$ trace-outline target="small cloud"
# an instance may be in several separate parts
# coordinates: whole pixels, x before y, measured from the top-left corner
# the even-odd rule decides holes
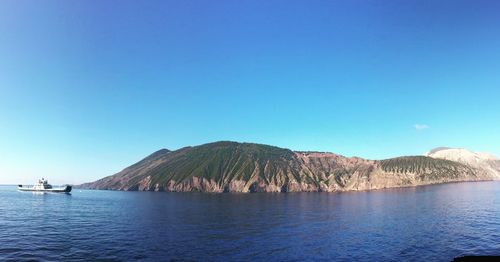
[[[431,128],[427,125],[425,124],[416,124],[415,123],[414,128],[419,131]]]

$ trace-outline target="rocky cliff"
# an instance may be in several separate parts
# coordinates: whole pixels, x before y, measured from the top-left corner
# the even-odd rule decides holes
[[[490,175],[497,178],[500,178],[500,161],[497,157],[492,155],[488,153],[474,152],[466,149],[460,148],[449,148],[441,147],[432,150],[425,154],[427,156],[438,159],[444,159],[458,162],[486,171]]]
[[[116,174],[91,183],[83,184],[81,188],[93,189],[155,191],[170,191],[181,192],[190,191],[213,192],[281,192],[322,191],[327,192],[376,189],[421,185],[450,182],[489,180],[499,178],[498,173],[493,173],[481,167],[450,160],[423,156],[412,156],[376,161],[354,157],[350,158],[331,153],[317,152],[296,152],[286,149],[266,145],[230,142],[217,142],[193,147],[187,147],[174,151],[163,149],[152,154],[144,159]]]

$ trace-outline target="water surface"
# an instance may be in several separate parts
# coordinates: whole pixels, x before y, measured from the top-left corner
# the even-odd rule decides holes
[[[385,260],[433,260],[448,261],[460,255],[500,255],[500,182],[472,182],[366,192],[338,193],[292,193],[220,194],[133,192],[75,190],[72,194],[37,194],[16,191],[13,186],[0,186],[0,260],[36,259],[61,261],[106,259],[111,260],[184,260],[207,261],[250,260],[298,261],[307,260],[358,260],[362,261]]]

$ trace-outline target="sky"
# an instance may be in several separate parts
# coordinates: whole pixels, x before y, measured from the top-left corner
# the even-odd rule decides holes
[[[55,184],[89,182],[117,172],[160,148],[174,149],[222,140],[262,143],[298,150],[327,151],[349,156],[380,159],[404,155],[419,155],[437,146],[460,147],[500,155],[500,1],[414,1],[410,0],[282,1],[273,0],[209,1],[57,1],[1,0],[0,5],[0,184],[34,183],[39,177],[46,177]]]

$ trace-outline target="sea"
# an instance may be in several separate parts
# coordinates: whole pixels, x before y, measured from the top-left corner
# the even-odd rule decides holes
[[[87,190],[75,189],[69,194],[18,192],[15,186],[0,186],[0,261],[294,261],[451,261],[456,257],[468,255],[500,255],[500,182],[470,182],[359,192],[335,193],[225,193],[221,194],[199,193],[135,192]]]

